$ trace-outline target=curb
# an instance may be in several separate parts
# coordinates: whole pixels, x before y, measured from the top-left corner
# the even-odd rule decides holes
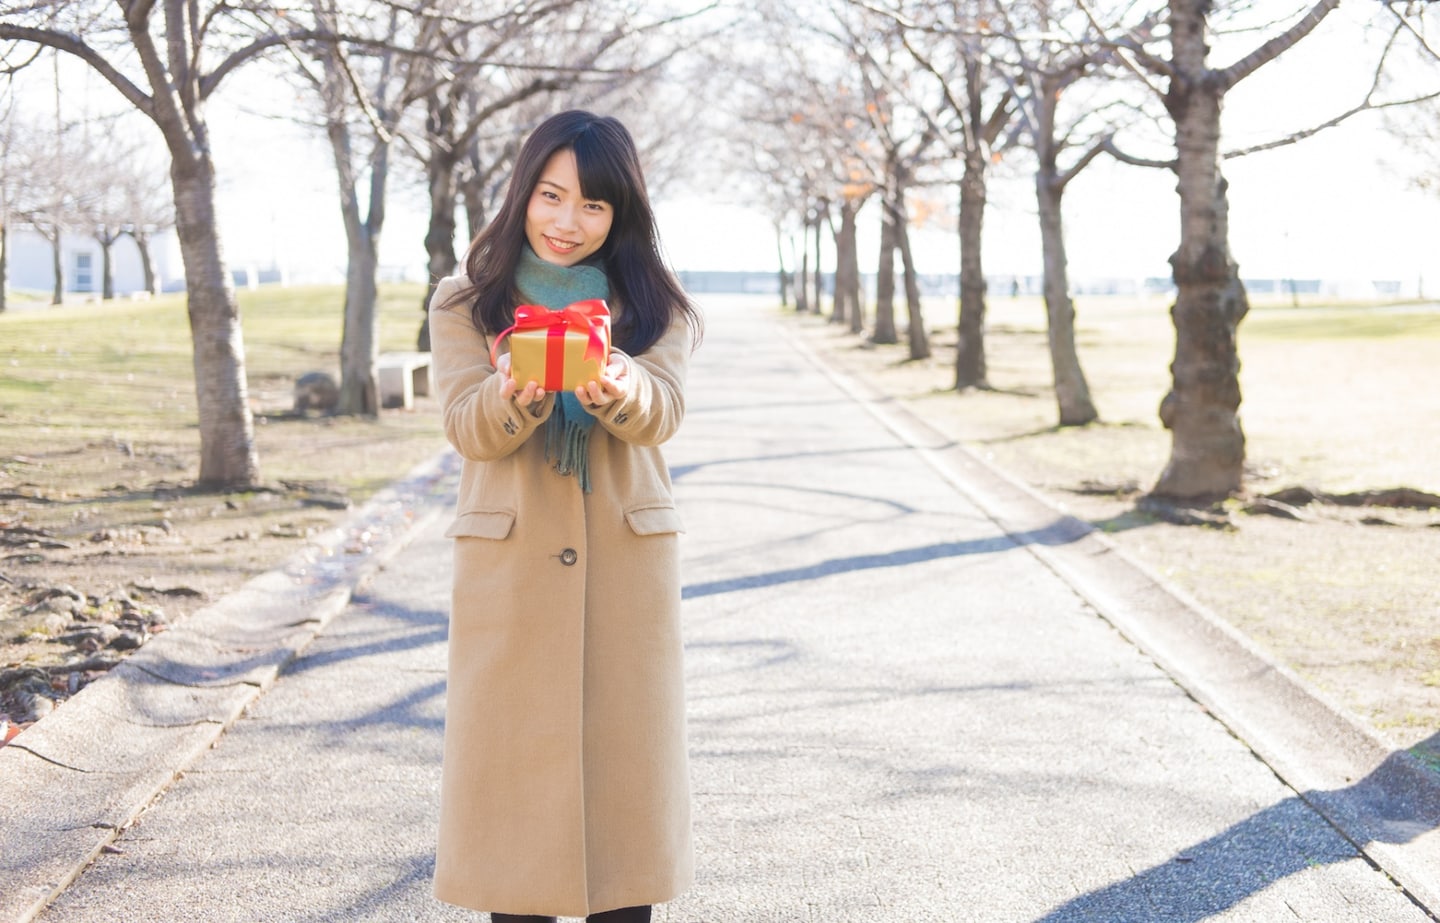
[[[458,456],[444,451],[377,494],[339,526],[317,537],[278,568],[257,577],[153,639],[0,750],[0,788],[6,796],[0,826],[0,920],[29,923],[198,758],[272,685],[284,668],[351,602],[351,596],[445,509],[459,468]]]
[[[1440,776],[1407,751],[1398,750],[1196,600],[1139,562],[1090,524],[1063,512],[1026,484],[997,469],[917,416],[898,400],[882,394],[861,379],[833,369],[792,331],[784,332],[804,357],[929,464],[1020,546],[1036,557],[1238,738],[1288,786],[1433,918],[1440,914]]]

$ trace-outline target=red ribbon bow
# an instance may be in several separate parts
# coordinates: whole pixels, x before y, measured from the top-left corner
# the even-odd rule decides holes
[[[586,360],[604,360],[607,352],[610,315],[606,302],[600,298],[572,303],[563,309],[553,310],[537,305],[520,305],[515,310],[515,323],[495,338],[491,348],[491,365],[496,365],[498,357],[497,351],[502,339],[513,332],[547,329],[546,380],[542,385],[546,391],[560,391],[563,368],[565,334],[572,330],[588,332],[588,340],[584,356]]]

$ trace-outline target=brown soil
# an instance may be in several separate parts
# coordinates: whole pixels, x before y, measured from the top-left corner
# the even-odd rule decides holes
[[[198,462],[193,432],[156,433],[151,440],[23,447],[0,443],[0,744],[53,709],[148,638],[291,557],[311,538],[339,524],[355,505],[444,448],[434,398],[418,398],[415,411],[384,411],[379,421],[290,414],[288,381],[252,389],[257,405],[257,441],[266,487],[240,493],[201,493],[190,488]]]
[[[1040,306],[1002,304],[992,311],[986,342],[992,391],[952,391],[955,328],[933,330],[934,358],[910,362],[904,346],[876,346],[813,317],[795,318],[793,327],[822,357],[904,404],[1008,474],[1027,483],[1056,506],[1101,528],[1133,556],[1260,644],[1333,702],[1368,724],[1396,747],[1416,747],[1440,728],[1440,510],[1312,503],[1296,508],[1233,501],[1202,518],[1212,525],[1178,525],[1147,509],[1142,499],[1168,458],[1170,443],[1154,412],[1165,389],[1169,357],[1127,350],[1128,319],[1099,317],[1079,334],[1083,361],[1104,422],[1081,428],[1057,429]],[[1299,484],[1336,492],[1407,486],[1435,492],[1440,450],[1433,390],[1417,395],[1413,376],[1433,358],[1434,341],[1398,345],[1364,363],[1365,388],[1338,388],[1332,379],[1360,377],[1354,354],[1378,349],[1375,343],[1344,344],[1349,358],[1325,357],[1314,344],[1267,343],[1244,344],[1245,421],[1250,449],[1249,486],[1255,496]],[[1163,305],[1145,322],[1164,320]]]

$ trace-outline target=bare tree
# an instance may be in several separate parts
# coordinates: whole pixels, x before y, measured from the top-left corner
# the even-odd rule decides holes
[[[243,335],[232,281],[221,252],[215,206],[215,172],[204,106],[229,73],[283,41],[279,33],[256,25],[253,10],[225,3],[129,1],[103,7],[77,0],[55,0],[39,3],[0,3],[0,37],[16,44],[12,48],[43,45],[77,58],[101,75],[136,109],[153,122],[169,150],[178,237],[185,268],[200,435],[199,485],[210,488],[247,487],[260,481],[247,389]]]
[[[336,413],[372,416],[379,414],[378,371],[379,344],[378,291],[379,252],[386,216],[392,152],[406,108],[421,97],[415,86],[428,79],[424,57],[414,50],[427,46],[426,30],[438,28],[439,19],[414,17],[399,6],[384,3],[340,4],[332,0],[312,0],[311,11],[322,39],[303,44],[289,43],[301,73],[316,92],[336,171],[342,220],[347,244],[346,280],[340,354],[341,378]],[[362,154],[355,151],[362,138],[369,149]]]
[[[70,173],[70,182],[84,182],[87,194],[77,197],[77,225],[86,229],[101,248],[101,300],[113,300],[115,296],[114,263],[113,245],[124,236],[131,220],[124,191],[124,177],[130,162],[131,154],[125,151],[115,151],[103,158],[96,155],[92,148],[87,148],[85,158]]]
[[[142,268],[144,290],[153,296],[160,292],[152,243],[156,236],[175,227],[175,212],[166,168],[146,155],[138,154],[129,161],[129,168],[121,176],[127,221],[125,231],[135,243]]]
[[[1100,69],[1112,56],[1101,35],[1078,9],[1046,0],[1037,0],[1002,7],[1003,34],[1013,63],[1006,69],[1014,78],[1017,123],[1025,132],[1036,161],[1035,185],[1043,259],[1043,290],[1047,315],[1047,330],[1059,426],[1082,426],[1099,418],[1075,345],[1075,308],[1070,292],[1064,229],[1063,198],[1067,186],[1104,150],[1113,126],[1112,106],[1100,92],[1083,93],[1085,80],[1101,91],[1114,89],[1114,82]],[[1130,32],[1145,35],[1154,24],[1144,19]]]
[[[1176,331],[1171,388],[1160,404],[1160,419],[1172,434],[1171,456],[1150,494],[1157,499],[1186,502],[1212,501],[1243,489],[1245,440],[1238,413],[1240,401],[1237,329],[1248,310],[1248,299],[1229,246],[1227,182],[1221,170],[1222,159],[1297,141],[1364,110],[1389,105],[1378,100],[1385,55],[1380,58],[1373,83],[1360,104],[1321,124],[1242,151],[1222,152],[1220,113],[1227,94],[1265,64],[1272,62],[1308,36],[1337,8],[1340,0],[1319,0],[1306,10],[1276,24],[1264,22],[1250,26],[1267,37],[1235,55],[1231,64],[1217,67],[1209,62],[1214,37],[1212,19],[1227,11],[1206,0],[1169,0],[1163,15],[1163,48],[1153,50],[1143,34],[1110,35],[1119,57],[1160,96],[1173,123],[1174,161],[1180,204],[1180,245],[1171,258],[1177,297],[1171,311]],[[1406,20],[1401,18],[1391,37],[1402,34]]]
[[[10,179],[7,200],[11,220],[28,227],[49,243],[52,257],[52,304],[62,304],[67,286],[63,254],[63,238],[67,231],[81,226],[81,205],[76,193],[87,188],[76,176],[84,173],[81,164],[82,152],[74,142],[73,126],[67,126],[57,120],[55,127],[43,129],[33,124],[14,122],[8,128],[10,137],[6,152]]]
[[[944,133],[931,111],[939,101],[915,99],[924,80],[913,79],[914,64],[903,49],[896,23],[890,17],[865,11],[865,28],[853,30],[850,35],[860,61],[867,102],[865,108],[880,157],[874,168],[881,193],[881,227],[876,289],[876,318],[871,340],[878,343],[898,342],[894,323],[895,257],[900,255],[907,312],[907,345],[910,359],[928,358],[931,353],[922,307],[917,273],[910,245],[908,195],[920,172],[931,168],[933,148]]]
[[[6,310],[9,282],[8,272],[9,238],[11,227],[11,205],[14,195],[12,188],[18,184],[19,178],[14,171],[12,152],[16,134],[13,96],[7,93],[4,103],[4,113],[0,117],[0,160],[0,314]]]
[[[959,189],[960,296],[954,389],[989,388],[984,332],[986,286],[982,256],[983,223],[988,192],[987,173],[996,150],[1014,114],[1013,92],[996,66],[992,48],[998,39],[985,25],[1001,13],[990,0],[918,0],[890,12],[904,44],[916,62],[940,83],[945,111],[955,126],[946,136],[962,165]]]
[[[750,179],[737,189],[739,196],[766,211],[777,228],[777,245],[790,240],[795,270],[792,287],[797,313],[820,313],[826,278],[822,254],[827,228],[836,245],[835,299],[830,321],[852,325],[863,324],[858,257],[855,252],[859,210],[876,185],[865,145],[871,142],[853,51],[831,8],[821,3],[802,8],[789,3],[755,3],[752,17],[737,30],[743,37],[713,66],[730,77],[729,89],[719,93],[719,114],[724,116],[727,138],[716,145],[725,160]]]

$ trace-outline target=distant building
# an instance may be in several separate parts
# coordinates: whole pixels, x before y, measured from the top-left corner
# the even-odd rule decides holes
[[[7,285],[9,289],[49,293],[54,287],[54,256],[52,243],[31,228],[11,227],[7,240]],[[94,237],[78,233],[64,233],[61,239],[61,263],[66,295],[100,297],[103,291],[103,254],[101,245]],[[131,238],[124,236],[111,246],[112,270],[116,297],[125,297],[145,290],[145,279],[138,248]],[[153,236],[150,245],[159,290],[166,291],[184,287],[184,277],[174,231],[167,231]]]

